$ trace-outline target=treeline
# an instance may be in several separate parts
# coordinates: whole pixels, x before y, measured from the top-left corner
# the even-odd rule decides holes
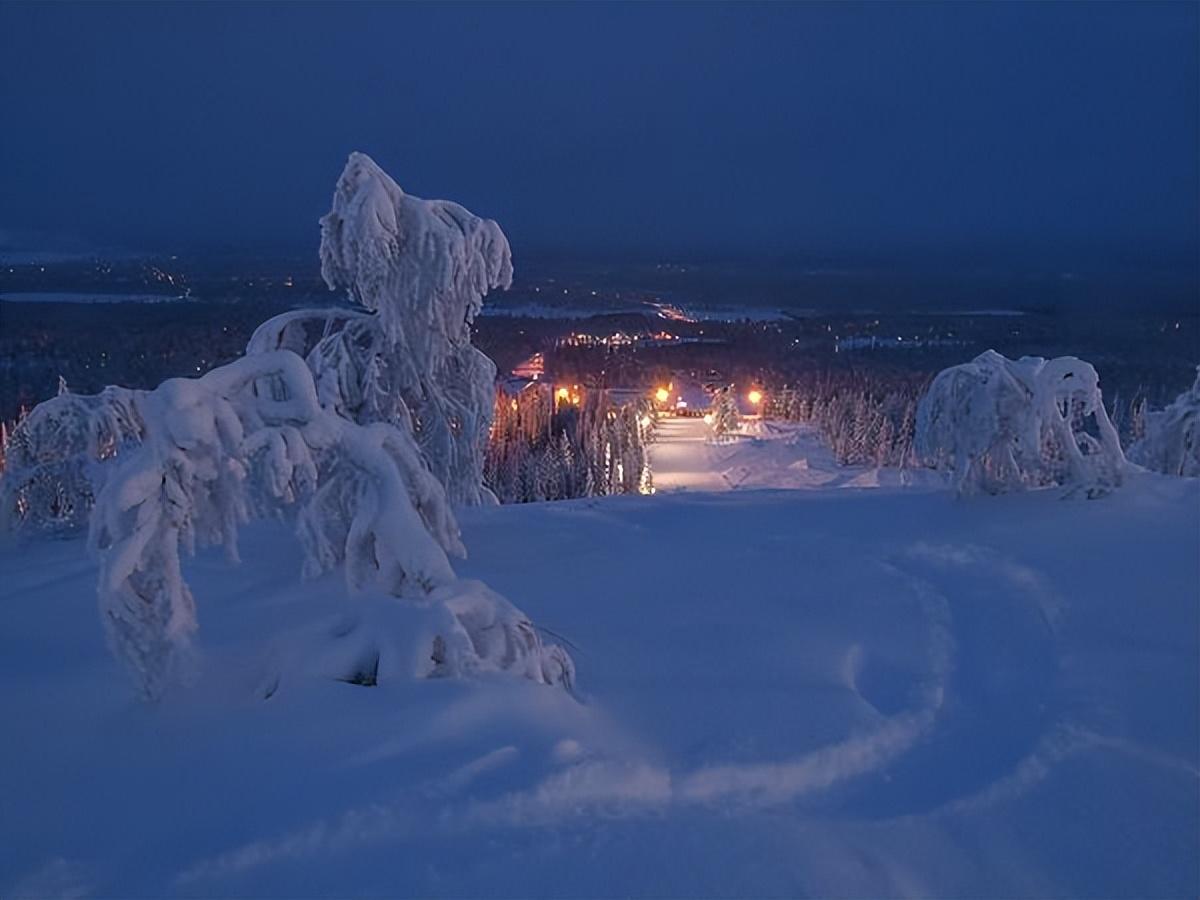
[[[930,380],[928,374],[899,371],[884,372],[861,369],[827,369],[794,376],[784,386],[766,390],[765,417],[813,424],[831,448],[838,464],[904,467],[912,466],[917,405]]]
[[[616,403],[604,390],[590,390],[557,399],[548,385],[533,384],[513,396],[502,389],[497,391],[494,417],[485,458],[484,481],[502,503],[521,503],[627,493],[652,493],[653,487],[646,446],[650,429],[649,410],[640,402]]]
[[[917,406],[935,373],[860,367],[849,369],[823,369],[793,374],[780,387],[766,389],[766,417],[814,424],[833,451],[838,464],[882,466],[903,468],[916,465],[913,453]],[[1155,408],[1148,389],[1141,385],[1127,397],[1117,393],[1106,399],[1106,407],[1125,450],[1145,436],[1147,413]]]

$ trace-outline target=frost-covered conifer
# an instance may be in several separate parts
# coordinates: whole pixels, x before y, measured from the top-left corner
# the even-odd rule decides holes
[[[375,657],[372,671],[437,676],[503,669],[545,683],[572,685],[574,666],[564,650],[543,644],[529,620],[507,601],[477,583],[458,580],[447,556],[464,554],[451,503],[480,500],[482,448],[491,414],[493,366],[469,344],[469,323],[484,292],[511,279],[507,244],[495,224],[477,219],[455,205],[409,199],[365,157],[354,155],[339,184],[333,212],[324,220],[323,261],[329,285],[346,287],[362,309],[285,314],[257,330],[247,356],[193,379],[170,379],[151,392],[109,388],[94,398],[63,392],[26,416],[10,442],[11,467],[3,479],[5,523],[47,529],[89,520],[89,544],[100,560],[99,604],[111,644],[148,697],[158,697],[186,665],[191,637],[197,627],[196,602],[182,575],[181,555],[203,544],[219,545],[236,561],[238,526],[254,517],[285,516],[294,520],[309,577],[340,567],[349,588],[415,604],[440,624],[419,656],[380,661],[378,648],[396,645],[384,635],[368,636]]]
[[[740,424],[740,417],[737,404],[737,399],[732,386],[726,386],[715,393],[711,407],[712,426],[714,433],[719,440],[737,431]]]
[[[86,527],[95,497],[112,467],[101,465],[142,442],[143,423],[134,402],[135,391],[111,386],[97,395],[79,395],[64,391],[37,406],[19,421],[7,438],[4,479],[0,482],[0,527],[25,534],[65,533]]]
[[[471,325],[488,290],[510,287],[513,269],[508,241],[495,221],[481,219],[455,203],[409,196],[365,154],[353,153],[338,181],[330,212],[322,219],[321,272],[330,289],[344,292],[358,311],[334,316],[322,310],[291,312],[264,323],[250,340],[249,353],[288,348],[306,355],[316,378],[321,402],[360,423],[383,421],[409,426],[438,480],[442,482],[453,504],[476,504],[491,499],[483,484],[484,449],[493,412],[495,368],[491,360],[471,345]],[[313,331],[322,336],[312,345]]]
[[[1179,476],[1200,477],[1200,368],[1198,366],[1196,379],[1191,388],[1181,394],[1163,410],[1144,413],[1144,436],[1130,448],[1130,460],[1152,470]]]
[[[1115,430],[1104,408],[1094,367],[1071,356],[1048,360],[1031,356],[1014,361],[988,350],[970,362],[944,370],[934,379],[917,410],[916,451],[927,465],[950,470],[958,492],[1000,492],[1056,484],[1097,496],[1120,484],[1126,464]]]

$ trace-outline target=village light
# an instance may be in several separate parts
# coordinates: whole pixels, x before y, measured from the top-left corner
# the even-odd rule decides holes
[[[763,398],[763,394],[759,390],[755,389],[749,392],[748,399],[750,403],[756,406],[762,402]]]
[[[669,391],[665,388],[659,387],[655,394],[656,400],[661,403],[666,403],[670,397]]]
[[[570,397],[570,392],[568,388],[564,387],[559,387],[556,392],[556,398],[561,401],[565,401]]]

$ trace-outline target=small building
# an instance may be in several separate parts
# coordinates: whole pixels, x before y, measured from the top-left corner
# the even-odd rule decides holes
[[[543,352],[537,352],[532,355],[512,369],[511,373],[514,377],[529,379],[535,381],[541,379],[545,373],[545,360]]]

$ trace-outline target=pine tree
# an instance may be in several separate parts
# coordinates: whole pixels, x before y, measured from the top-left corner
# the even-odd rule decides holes
[[[714,398],[711,409],[712,427],[717,437],[721,439],[730,434],[737,431],[740,421],[736,398],[732,386],[728,386],[718,391]]]

